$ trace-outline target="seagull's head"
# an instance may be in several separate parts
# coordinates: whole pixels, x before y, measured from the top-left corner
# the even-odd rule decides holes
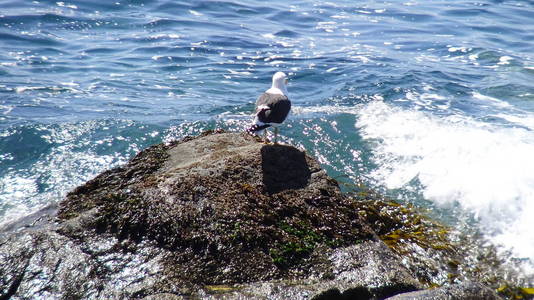
[[[288,82],[288,80],[287,75],[283,72],[277,72],[273,75],[272,82],[272,86],[273,88],[277,88],[283,91],[286,91],[286,86]]]

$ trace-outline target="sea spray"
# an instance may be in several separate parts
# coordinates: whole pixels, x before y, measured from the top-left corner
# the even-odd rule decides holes
[[[531,216],[534,212],[534,171],[534,132],[523,128],[505,127],[481,122],[471,118],[458,115],[439,117],[420,111],[393,107],[383,102],[377,101],[369,104],[359,111],[356,125],[367,140],[374,145],[374,159],[378,167],[373,173],[373,177],[390,189],[406,188],[416,178],[422,187],[421,193],[424,197],[442,207],[460,206],[478,221],[480,230],[488,234],[489,238],[504,249],[512,251],[515,257],[531,264],[534,260],[534,233],[531,229],[534,225]]]

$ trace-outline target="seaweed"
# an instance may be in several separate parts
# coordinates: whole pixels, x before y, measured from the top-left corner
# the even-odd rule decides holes
[[[501,286],[497,289],[497,291],[500,295],[504,296],[509,299],[521,300],[534,299],[534,288],[532,287],[528,288],[524,287],[519,287],[511,285],[506,284]]]
[[[349,194],[360,202],[360,214],[364,220],[368,222],[385,244],[396,253],[410,261],[406,264],[417,276],[420,282],[429,287],[439,287],[447,284],[458,283],[468,280],[476,281],[492,288],[500,295],[508,299],[533,299],[534,289],[521,287],[521,283],[518,279],[518,274],[504,263],[498,255],[495,247],[487,243],[479,234],[468,234],[459,232],[428,217],[429,213],[410,204],[401,204],[374,191],[362,184],[353,185]],[[515,278],[513,282],[509,278]]]
[[[326,242],[326,238],[322,235],[317,233],[308,225],[302,222],[299,222],[295,224],[290,224],[286,222],[280,222],[278,226],[285,234],[284,239],[276,242],[275,246],[269,249],[269,254],[276,265],[282,268],[284,268],[292,264],[297,264],[302,259],[309,256],[311,254],[318,244]]]

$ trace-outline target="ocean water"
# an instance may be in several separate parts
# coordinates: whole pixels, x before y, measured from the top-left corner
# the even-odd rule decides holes
[[[107,1],[29,1],[5,0],[0,2],[0,224],[9,223],[63,197],[67,192],[102,171],[122,164],[147,146],[212,129],[243,130],[250,122],[255,98],[270,86],[270,78],[275,71],[288,72],[290,81],[288,88],[293,104],[292,114],[281,129],[281,140],[308,149],[335,178],[346,183],[362,182],[405,202],[429,209],[440,219],[463,230],[480,231],[510,257],[523,263],[525,274],[534,274],[534,105],[534,2],[513,0],[405,1],[257,1],[253,0],[203,1],[125,0]]]

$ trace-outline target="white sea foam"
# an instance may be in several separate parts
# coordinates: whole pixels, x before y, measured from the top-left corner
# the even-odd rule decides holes
[[[276,39],[276,36],[275,35],[271,33],[266,33],[268,34],[263,34],[262,37],[269,39]]]
[[[324,22],[318,22],[316,28],[316,29],[320,30],[324,30],[326,32],[333,32],[336,28],[337,30],[337,22],[333,21],[328,21]]]
[[[440,107],[436,103],[443,102],[447,105],[450,101],[441,96],[428,93],[409,93],[405,100],[414,104],[411,109],[401,108],[384,103],[379,94],[372,97],[375,101],[350,107],[333,105],[309,107],[296,107],[291,110],[294,118],[309,118],[342,113],[356,115],[356,126],[363,138],[372,144],[374,161],[378,167],[370,176],[379,184],[391,189],[413,189],[414,178],[422,185],[421,195],[443,208],[459,205],[464,211],[477,219],[481,231],[487,233],[488,238],[504,250],[511,250],[515,258],[526,259],[524,266],[526,274],[534,274],[534,233],[531,229],[534,225],[534,219],[530,217],[534,212],[534,166],[534,115],[515,109],[507,103],[496,98],[474,93],[472,99],[503,112],[495,116],[519,126],[509,126],[487,123],[462,115],[439,117],[430,113]],[[418,110],[421,104],[431,110]],[[428,104],[428,99],[437,102]],[[429,87],[425,91],[429,92],[433,89]]]
[[[252,75],[252,73],[248,71],[237,71],[229,69],[227,70],[231,73],[229,74],[236,75],[248,76]]]
[[[203,16],[203,14],[199,12],[193,10],[189,10],[189,13],[195,16]]]
[[[404,188],[415,178],[422,184],[424,197],[442,206],[458,204],[477,219],[483,232],[487,232],[490,239],[512,251],[516,257],[529,259],[534,263],[534,217],[534,171],[534,134],[531,130],[523,128],[507,128],[492,124],[485,123],[463,116],[456,115],[442,118],[420,111],[395,108],[381,101],[376,101],[368,104],[357,113],[358,117],[357,125],[365,139],[375,142],[374,156],[379,167],[373,176],[389,188]],[[530,119],[534,123],[534,116],[525,116]]]
[[[14,108],[14,106],[10,105],[0,105],[0,113],[4,115],[8,115]],[[0,136],[2,136],[1,133]]]
[[[503,56],[499,58],[499,63],[496,64],[500,65],[505,65],[510,64],[510,62],[513,58],[509,56]]]
[[[181,37],[180,35],[176,34],[171,34],[161,33],[157,33],[159,34],[155,34],[148,37],[151,39],[180,39]]]
[[[451,45],[448,49],[449,52],[461,52],[465,53],[471,50],[471,48],[463,47],[453,47]]]
[[[56,4],[60,7],[65,7],[73,9],[77,9],[78,7],[76,5],[72,4],[67,4],[64,2],[56,2]]]
[[[474,92],[472,95],[474,100],[479,102],[480,105],[488,105],[493,106],[499,108],[513,108],[513,106],[507,102],[496,98],[480,94],[481,93]]]

